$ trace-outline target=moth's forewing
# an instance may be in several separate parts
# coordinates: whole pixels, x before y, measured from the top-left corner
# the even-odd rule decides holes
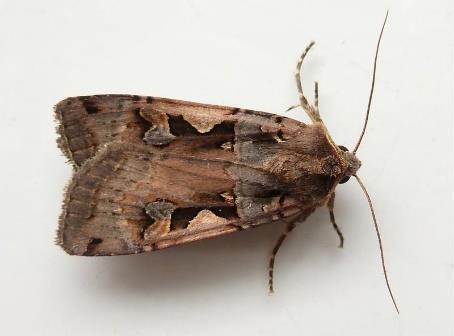
[[[295,197],[283,194],[290,186],[277,182],[268,174],[258,170],[241,166],[241,170],[255,176],[255,180],[238,180],[238,165],[230,162],[201,160],[165,154],[143,145],[133,145],[114,143],[101,150],[96,156],[77,171],[68,188],[58,235],[59,243],[68,253],[80,255],[101,255],[137,253],[207,238],[267,223],[283,220],[293,220],[307,211]],[[264,183],[259,186],[255,183],[259,180]]]
[[[336,150],[328,140],[323,127],[317,124],[309,125],[272,114],[235,108],[201,104],[158,98],[114,95],[68,98],[57,105],[56,111],[60,126],[60,146],[79,168],[69,186],[61,217],[58,241],[68,253],[91,255],[127,254],[162,248],[231,232],[267,223],[291,221],[309,215],[317,206],[324,205],[341,175],[343,163]]]
[[[242,126],[242,136],[252,138],[266,137],[278,140],[284,137],[291,137],[300,127],[300,122],[268,113],[229,107],[188,102],[163,98],[126,95],[94,95],[68,98],[58,103],[55,108],[56,117],[60,136],[58,140],[59,146],[67,157],[77,166],[81,166],[84,161],[94,156],[99,148],[110,142],[143,143],[165,146],[170,150],[182,153],[194,153],[199,157],[217,157],[229,159],[229,154],[225,149],[233,148],[236,123],[247,121],[248,128]]]

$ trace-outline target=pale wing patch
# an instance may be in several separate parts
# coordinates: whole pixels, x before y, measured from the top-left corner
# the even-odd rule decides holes
[[[205,229],[213,227],[218,227],[226,225],[230,222],[226,219],[215,215],[214,213],[209,210],[206,210],[206,209],[199,212],[196,217],[195,217],[189,222],[188,229],[193,230]]]
[[[183,118],[188,122],[201,133],[206,133],[210,131],[217,125],[223,122],[223,120],[221,119],[217,119],[213,118],[213,116],[208,113],[206,114],[186,114],[188,115],[183,114]]]
[[[202,104],[181,101],[160,99],[153,102],[152,105],[152,109],[156,111],[167,113],[174,115],[180,115],[196,129],[199,133],[206,133],[213,129],[213,127],[227,120],[231,112],[232,108],[227,107]]]

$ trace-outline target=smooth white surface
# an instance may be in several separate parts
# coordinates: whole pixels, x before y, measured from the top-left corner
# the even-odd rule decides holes
[[[1,226],[0,335],[421,335],[453,335],[453,211],[453,66],[452,1],[443,1],[237,1],[1,1],[0,6],[0,76]],[[313,38],[317,43],[304,65],[303,83],[310,98],[314,80],[319,80],[321,113],[335,141],[352,149],[361,129],[368,95],[375,44],[387,7],[390,11],[379,60],[376,90],[368,132],[358,153],[364,164],[359,172],[371,192],[382,231],[390,278],[401,310],[399,317],[393,309],[381,273],[377,243],[366,200],[353,180],[337,189],[336,217],[346,237],[345,248],[340,250],[326,210],[320,210],[293,232],[277,257],[275,296],[267,294],[267,267],[269,251],[282,228],[271,226],[147,255],[107,258],[68,257],[53,242],[64,187],[72,171],[56,147],[52,106],[67,96],[103,93],[129,93],[160,96],[250,108],[280,113],[298,101],[292,75],[297,56]],[[289,115],[306,121],[300,109]]]

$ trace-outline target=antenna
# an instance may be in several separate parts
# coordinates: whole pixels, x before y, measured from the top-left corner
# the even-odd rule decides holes
[[[375,56],[374,61],[373,72],[371,88],[369,98],[366,115],[365,120],[361,134],[357,143],[352,153],[356,153],[360,145],[364,135],[367,127],[370,110],[373,95],[375,83],[376,71],[377,63],[379,48],[381,40],[386,23],[388,16],[388,12],[387,10],[386,14],[380,33],[376,48]]]
[[[357,175],[352,175],[355,177],[363,191],[367,199],[370,209],[372,216],[379,245],[381,260],[381,261],[383,272],[388,290],[393,303],[396,310],[399,315],[399,310],[391,289],[387,274],[384,258],[383,246],[379,229],[374,210],[373,208],[371,199],[364,185],[361,180]]]

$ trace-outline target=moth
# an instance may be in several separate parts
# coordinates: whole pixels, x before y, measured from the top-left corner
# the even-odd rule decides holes
[[[273,272],[275,256],[288,233],[295,228],[295,223],[303,221],[319,207],[328,207],[331,222],[343,246],[343,237],[334,217],[335,188],[353,176],[357,179],[367,196],[376,223],[370,199],[357,173],[361,163],[356,154],[367,124],[367,116],[362,134],[353,152],[335,143],[320,117],[318,101],[318,84],[315,82],[315,100],[313,105],[309,103],[303,92],[300,73],[303,61],[314,42],[303,51],[296,68],[296,82],[299,95],[299,104],[312,120],[308,124],[275,114],[245,109],[189,102],[148,96],[126,95],[98,95],[67,98],[56,105],[55,113],[58,124],[58,145],[76,170],[66,190],[56,241],[68,254],[86,256],[111,256],[148,252],[252,228],[266,224],[284,225],[285,229],[274,247],[269,265],[269,288],[273,292]],[[379,46],[385,23],[385,18],[377,45],[372,84],[367,113],[368,117],[372,97]]]

